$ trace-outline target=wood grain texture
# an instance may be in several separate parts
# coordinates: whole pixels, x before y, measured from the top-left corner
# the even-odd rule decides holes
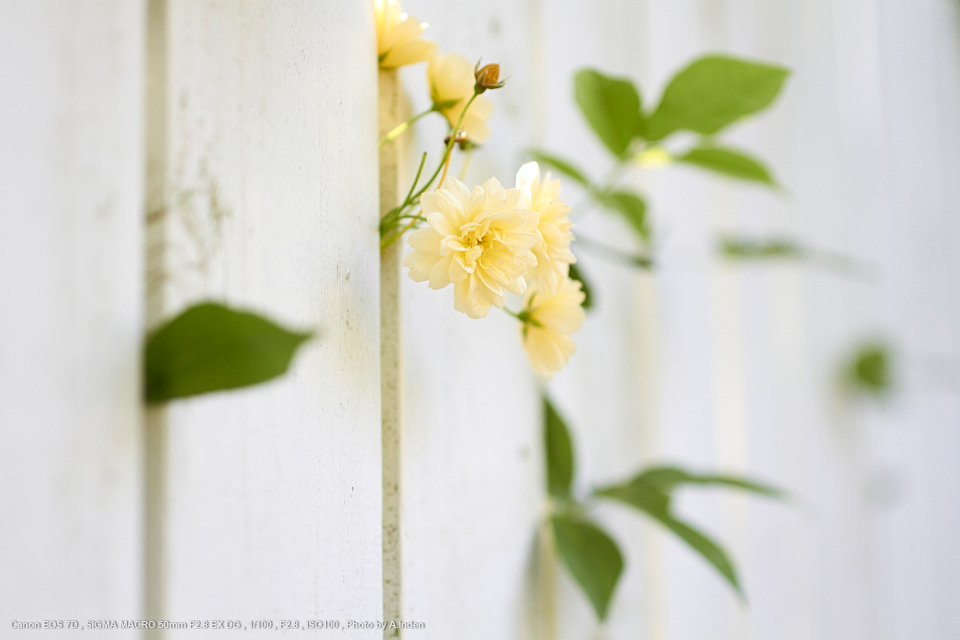
[[[4,632],[22,637],[54,637],[67,631],[12,631],[12,620],[127,618],[140,616],[141,570],[140,350],[142,335],[142,144],[143,8],[140,2],[96,0],[5,4],[0,22],[0,181],[0,295],[4,310],[0,323],[0,416],[4,440],[0,453],[0,611]],[[115,637],[134,638],[134,632],[117,632]]]
[[[255,310],[289,326],[314,329],[318,336],[298,354],[290,371],[279,380],[255,388],[173,403],[151,423],[161,476],[152,506],[162,529],[157,548],[155,612],[168,619],[273,619],[379,620],[381,616],[379,261],[377,226],[377,85],[372,8],[365,2],[169,2],[151,17],[164,20],[165,44],[154,51],[165,58],[151,68],[163,73],[157,143],[163,168],[150,192],[163,198],[151,211],[151,322],[199,299],[212,298]],[[276,637],[277,631],[247,631],[249,637]],[[207,631],[170,633],[176,637],[206,637]],[[371,637],[370,631],[346,630],[343,637]],[[312,637],[326,632],[295,630],[296,637]]]

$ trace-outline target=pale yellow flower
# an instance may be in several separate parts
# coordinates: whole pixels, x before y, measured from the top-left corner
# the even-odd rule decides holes
[[[379,63],[380,69],[392,69],[429,60],[437,50],[436,43],[421,39],[421,34],[427,27],[426,23],[421,23],[415,18],[403,13],[397,0],[375,0],[375,10]]]
[[[520,193],[515,189],[504,189],[494,177],[471,191],[458,180],[449,177],[440,188],[421,197],[422,213],[429,225],[410,234],[408,244],[414,249],[403,262],[413,280],[419,282],[428,281],[430,288],[440,289],[454,283],[454,308],[472,318],[485,317],[492,306],[500,308],[504,306],[506,291],[522,295],[526,290],[525,274],[537,263],[530,249],[539,242],[536,213],[520,206]]]
[[[581,282],[567,278],[558,284],[556,292],[552,295],[539,293],[534,285],[528,292],[520,328],[524,349],[533,370],[544,378],[550,378],[564,366],[576,349],[571,336],[582,327],[585,315],[582,306],[585,296],[581,289]]]
[[[524,204],[539,214],[538,232],[541,239],[533,251],[537,259],[537,267],[528,274],[528,280],[535,280],[539,291],[544,294],[552,294],[556,291],[558,284],[566,278],[569,271],[569,265],[577,261],[569,247],[574,237],[571,231],[573,225],[569,219],[570,207],[559,199],[560,180],[550,180],[549,172],[541,181],[538,163],[532,162],[521,166],[516,178],[516,188],[521,192]]]
[[[464,56],[455,53],[446,55],[436,54],[429,62],[427,68],[427,78],[434,107],[445,116],[452,127],[456,126],[467,103],[473,95],[476,82],[473,65]],[[471,104],[459,128],[467,134],[469,142],[480,145],[488,139],[490,131],[487,123],[493,113],[493,103],[483,96],[477,96]]]

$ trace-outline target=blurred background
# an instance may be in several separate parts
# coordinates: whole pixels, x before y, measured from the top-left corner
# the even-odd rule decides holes
[[[730,129],[723,138],[764,158],[784,188],[772,191],[681,166],[636,167],[623,180],[646,194],[656,232],[655,269],[637,270],[583,249],[577,255],[596,296],[569,366],[546,386],[528,371],[514,321],[502,313],[478,323],[453,312],[449,297],[407,280],[381,282],[377,241],[377,79],[372,8],[365,1],[48,1],[0,4],[0,260],[0,424],[5,438],[0,457],[0,629],[17,620],[124,618],[183,619],[379,619],[392,597],[404,618],[427,623],[408,638],[945,640],[960,637],[960,176],[960,4],[952,0],[513,0],[404,2],[443,51],[500,63],[508,85],[493,94],[492,137],[472,157],[466,181],[512,181],[530,146],[554,151],[600,177],[611,164],[573,100],[573,74],[585,66],[634,79],[650,107],[675,72],[703,53],[724,52],[791,68],[786,88],[771,109]],[[676,510],[721,540],[738,565],[749,605],[745,607],[707,564],[652,523],[612,507],[596,512],[624,549],[627,564],[605,626],[536,536],[544,507],[540,391],[546,389],[568,420],[577,449],[579,489],[625,479],[642,464],[661,462],[759,477],[797,496],[787,505],[708,490],[681,492]],[[190,302],[208,297],[235,302],[320,331],[287,378],[262,387],[143,410],[139,390],[140,347],[146,329]],[[804,256],[739,259],[720,252],[722,237],[788,240],[807,250]],[[400,299],[398,369],[382,367],[378,283]],[[577,233],[625,251],[637,251],[628,226],[612,216],[597,211],[577,221]],[[407,140],[399,174],[409,179],[413,154],[438,148],[444,134],[440,119],[423,121]],[[400,433],[396,441],[380,441],[381,373],[399,389]],[[413,114],[429,106],[422,64],[400,72]],[[381,528],[387,512],[397,529],[382,534],[398,543],[385,558]],[[870,348],[882,354],[851,377],[853,363]],[[208,637],[204,632],[167,630],[155,637]],[[576,205],[584,195],[566,180],[565,200]],[[111,631],[105,637],[139,637],[143,632]],[[397,482],[385,495],[381,474]]]

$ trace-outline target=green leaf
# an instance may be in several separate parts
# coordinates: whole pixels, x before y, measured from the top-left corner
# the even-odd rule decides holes
[[[637,194],[625,191],[612,191],[599,194],[600,203],[607,208],[620,213],[637,233],[643,242],[649,241],[650,233],[646,212],[647,208],[645,200]]]
[[[734,566],[721,547],[705,535],[688,524],[674,517],[671,512],[673,490],[682,485],[716,485],[745,490],[766,496],[781,499],[787,497],[784,491],[752,480],[726,475],[692,473],[676,467],[660,466],[646,469],[627,482],[598,489],[593,493],[598,497],[616,500],[642,511],[668,528],[715,567],[733,587],[740,598],[744,598]]]
[[[669,492],[657,485],[638,476],[626,482],[597,489],[594,494],[600,497],[613,499],[634,507],[648,513],[668,513],[671,505],[671,499]]]
[[[581,289],[585,295],[584,301],[581,306],[585,311],[593,307],[593,298],[592,289],[584,277],[577,264],[571,264],[569,270],[569,276],[571,280],[580,282],[582,286]]]
[[[670,81],[656,110],[647,121],[647,139],[653,141],[659,140],[678,130],[688,130],[710,136],[743,117],[761,111],[770,105],[779,93],[789,73],[786,68],[717,55],[699,59],[681,71]]]
[[[590,600],[600,621],[605,620],[613,594],[623,569],[623,560],[621,552],[613,539],[596,525],[586,520],[569,515],[554,515],[551,519],[552,527],[559,555],[575,580]]]
[[[673,466],[660,466],[646,469],[630,482],[653,486],[667,495],[677,487],[682,485],[721,486],[744,490],[777,499],[787,499],[787,494],[783,490],[749,479],[729,475],[703,474],[693,473]]]
[[[667,514],[658,512],[647,512],[655,519],[675,534],[711,564],[729,583],[742,601],[746,601],[735,567],[725,551],[718,544],[701,532],[689,525]]]
[[[892,388],[892,372],[890,350],[885,344],[878,343],[864,345],[856,352],[848,366],[849,374],[855,386],[867,392],[880,395],[884,394]]]
[[[756,159],[742,152],[727,148],[706,146],[695,148],[675,159],[676,160],[728,176],[744,180],[757,182],[771,186],[775,186],[776,182],[765,165]]]
[[[642,134],[644,125],[639,91],[630,80],[611,77],[594,70],[585,69],[578,72],[574,78],[576,100],[587,121],[605,146],[616,156],[621,157],[625,154],[633,140]]]
[[[569,498],[574,472],[574,453],[568,427],[563,419],[545,395],[543,399],[544,423],[544,431],[546,458],[547,486],[549,494],[554,497],[561,498]]]
[[[565,160],[537,149],[531,149],[527,151],[533,159],[542,165],[545,165],[570,178],[585,187],[590,187],[590,180],[582,170]]]
[[[720,252],[727,257],[741,259],[797,258],[805,257],[807,252],[794,242],[790,240],[758,240],[731,238],[721,238],[720,243]]]
[[[145,350],[145,388],[147,402],[152,403],[261,383],[283,374],[287,369],[296,350],[312,334],[292,332],[252,313],[237,311],[216,303],[202,303],[188,309],[156,330],[148,339]]]

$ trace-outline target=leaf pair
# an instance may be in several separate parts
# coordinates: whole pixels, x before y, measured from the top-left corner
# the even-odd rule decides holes
[[[622,161],[628,157],[636,141],[658,142],[679,131],[689,131],[710,137],[733,123],[768,107],[780,92],[789,72],[786,68],[719,55],[700,58],[680,71],[668,84],[656,109],[650,114],[643,113],[640,90],[628,79],[609,76],[592,69],[581,70],[574,77],[575,98],[586,120],[601,141],[613,155]],[[760,161],[741,151],[708,143],[675,158],[678,161],[736,178],[774,185],[775,181],[767,168]],[[572,174],[579,174],[578,182],[586,185],[582,171],[565,162]]]
[[[598,525],[583,514],[583,506],[574,499],[572,489],[575,470],[575,454],[568,427],[548,398],[544,397],[544,441],[546,456],[546,476],[548,493],[560,506],[551,517],[551,527],[559,556],[590,601],[599,619],[605,619],[624,565],[622,553],[613,538]],[[782,491],[757,482],[727,475],[692,473],[673,466],[659,466],[646,469],[626,482],[601,488],[593,492],[595,497],[614,500],[637,509],[657,521],[686,543],[712,565],[731,585],[742,599],[743,593],[734,565],[727,554],[718,544],[689,524],[674,516],[671,508],[674,490],[684,486],[720,486],[749,491],[768,497],[783,499],[787,496]]]
[[[151,334],[145,346],[145,393],[148,404],[222,390],[238,388],[261,383],[281,375],[287,370],[295,352],[312,334],[287,330],[260,316],[247,312],[237,311],[216,303],[201,303],[186,310]]]
[[[706,535],[672,514],[672,491],[684,485],[717,486],[745,490],[771,498],[784,499],[787,495],[780,490],[753,481],[726,475],[700,474],[692,473],[676,467],[660,466],[647,469],[627,482],[602,488],[595,491],[597,497],[611,499],[636,508],[657,521],[675,534],[711,564],[732,586],[740,598],[745,599],[734,565],[727,554],[720,546]]]

